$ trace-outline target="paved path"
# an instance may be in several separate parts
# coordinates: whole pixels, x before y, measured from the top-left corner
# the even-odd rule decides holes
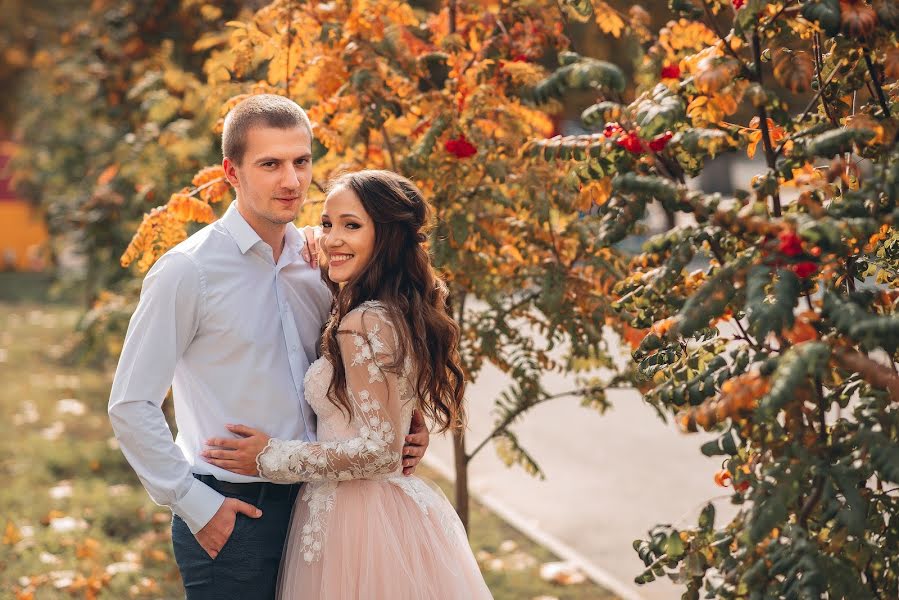
[[[515,428],[523,445],[530,450],[546,474],[545,482],[532,478],[517,467],[507,468],[498,460],[491,445],[486,446],[471,464],[470,485],[473,492],[549,544],[558,544],[582,556],[604,582],[624,599],[667,600],[681,598],[676,587],[664,581],[638,587],[632,580],[643,568],[631,543],[655,524],[663,522],[694,524],[705,501],[726,491],[714,485],[712,478],[721,461],[702,456],[698,448],[704,437],[680,434],[672,424],[664,424],[635,391],[609,391],[613,407],[605,416],[581,407],[576,399],[557,400],[537,407]],[[491,415],[492,399],[505,383],[502,373],[488,366],[477,383],[469,388],[470,422],[469,448],[487,435],[494,420]],[[452,464],[451,440],[434,437],[428,461],[446,474]],[[546,379],[550,391],[560,392],[573,387],[563,376],[553,375]],[[731,511],[726,499],[716,502],[720,514]]]

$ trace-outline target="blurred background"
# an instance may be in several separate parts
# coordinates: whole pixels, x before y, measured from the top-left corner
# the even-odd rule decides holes
[[[13,0],[0,0],[0,275],[0,461],[3,540],[0,546],[0,588],[4,597],[178,597],[179,584],[168,539],[169,513],[151,503],[116,448],[105,414],[111,375],[141,279],[118,263],[143,214],[188,183],[200,167],[219,163],[218,110],[235,89],[208,98],[201,83],[218,77],[214,60],[230,37],[226,23],[248,18],[268,2]],[[510,467],[488,447],[471,462],[468,477],[473,499],[472,542],[497,598],[617,598],[662,600],[680,595],[665,581],[642,587],[632,582],[643,567],[630,544],[656,522],[693,522],[710,497],[726,515],[728,494],[712,481],[721,461],[701,456],[697,437],[685,438],[633,389],[609,389],[604,413],[583,408],[578,397],[561,398],[528,412],[516,427],[519,439],[539,461],[544,479]],[[615,62],[631,78],[642,52],[637,42],[599,34],[595,23],[566,22],[562,28],[579,54]],[[494,422],[493,400],[510,381],[488,365],[470,390],[472,444],[488,435]],[[736,181],[745,186],[752,170],[748,159],[717,159],[693,186],[728,194]],[[554,118],[557,134],[583,133],[579,114],[596,99],[592,92],[568,93]],[[425,472],[443,482],[449,494],[455,473],[452,440],[434,438]],[[642,2],[653,31],[671,18],[665,1]],[[550,392],[561,393],[575,385],[574,376],[550,374],[543,383]],[[672,218],[654,207],[644,231],[661,231],[673,225]],[[627,362],[630,348],[609,331],[609,352]],[[645,237],[633,235],[619,244],[623,249],[637,250]],[[441,2],[411,2],[415,9],[439,10]],[[529,332],[536,344],[544,343],[538,330]],[[562,22],[562,14],[553,12],[545,20]],[[619,1],[616,6],[625,14],[630,5]]]

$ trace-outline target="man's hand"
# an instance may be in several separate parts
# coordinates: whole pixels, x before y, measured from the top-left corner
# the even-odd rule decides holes
[[[413,411],[409,434],[405,437],[405,444],[403,450],[403,474],[407,476],[412,474],[426,451],[429,444],[429,432],[424,418],[418,410]]]
[[[319,253],[318,240],[321,234],[321,229],[317,227],[304,227],[303,231],[305,235],[306,244],[302,252],[303,259],[313,268],[318,268],[319,264],[318,257]]]
[[[211,558],[215,559],[230,537],[234,529],[237,514],[241,513],[251,518],[258,518],[262,516],[262,511],[256,507],[252,505],[234,498],[226,498],[223,504],[212,518],[195,536],[198,542]]]

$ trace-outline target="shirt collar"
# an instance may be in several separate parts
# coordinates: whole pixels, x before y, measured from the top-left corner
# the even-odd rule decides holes
[[[253,246],[258,242],[262,241],[260,237],[244,218],[238,210],[238,203],[236,199],[228,208],[222,218],[223,224],[237,244],[242,254],[244,254]]]
[[[251,227],[238,210],[238,203],[236,199],[227,209],[221,220],[223,224],[237,244],[242,254],[244,254],[257,243],[263,241],[257,232]],[[301,251],[305,240],[294,224],[290,222],[285,229],[285,250],[293,249],[298,255]]]

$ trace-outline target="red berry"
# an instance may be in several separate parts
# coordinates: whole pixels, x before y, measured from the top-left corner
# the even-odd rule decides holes
[[[673,136],[672,132],[668,131],[658,136],[649,142],[650,149],[654,152],[658,152],[662,151]]]
[[[447,141],[444,146],[445,150],[459,159],[467,158],[477,154],[477,147],[472,144],[466,139],[464,135],[460,135],[458,138],[454,138]]]
[[[780,233],[778,237],[780,242],[777,250],[782,254],[792,257],[797,256],[803,253],[802,242],[801,238],[792,230],[787,230]]]
[[[605,137],[610,138],[616,134],[622,131],[622,127],[617,123],[610,122],[605,125],[603,133]]]
[[[680,69],[678,64],[674,63],[663,66],[661,73],[661,79],[680,79]]]
[[[813,274],[818,271],[818,265],[813,262],[807,261],[795,264],[792,268],[797,276],[803,279],[807,278]]]
[[[732,3],[734,10],[739,10],[745,4],[745,0],[732,0]]]
[[[617,145],[634,154],[641,154],[645,152],[641,141],[637,135],[631,132],[621,137],[616,141]]]

